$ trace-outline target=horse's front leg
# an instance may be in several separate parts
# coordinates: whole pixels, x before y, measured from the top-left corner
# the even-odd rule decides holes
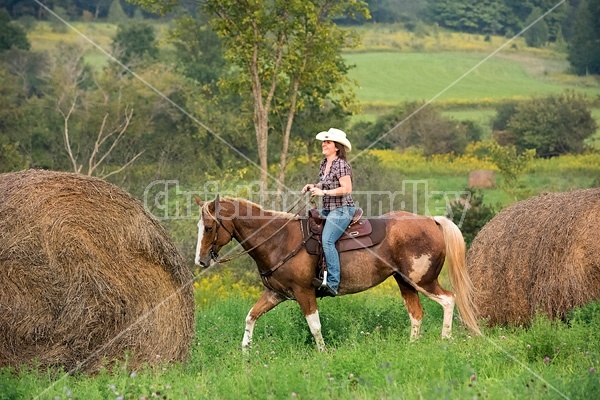
[[[320,352],[325,350],[325,345],[321,330],[321,326],[315,293],[314,288],[298,290],[293,293],[302,310],[316,343],[317,348]]]
[[[286,300],[286,298],[276,293],[269,289],[266,289],[247,315],[246,320],[245,331],[242,343],[242,350],[246,354],[251,343],[255,324],[258,318],[282,302]]]

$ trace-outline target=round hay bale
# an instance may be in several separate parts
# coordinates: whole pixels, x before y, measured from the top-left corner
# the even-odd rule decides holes
[[[164,230],[137,200],[116,186],[99,179],[67,173],[30,170],[0,175],[0,366],[61,366],[69,370],[92,372],[101,367],[103,360],[127,359],[128,367],[136,368],[144,364],[186,359],[194,331],[194,305],[192,275],[180,254]]]
[[[496,181],[494,171],[488,170],[473,170],[469,175],[469,187],[474,188],[494,188]]]
[[[479,232],[467,254],[468,270],[477,292],[473,298],[479,310],[479,317],[488,318],[489,324],[527,324],[539,310],[552,318],[562,318],[573,307],[582,306],[600,297],[600,188],[561,193],[545,194],[517,203],[501,211]]]

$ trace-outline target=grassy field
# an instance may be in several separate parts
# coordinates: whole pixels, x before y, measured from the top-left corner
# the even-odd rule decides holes
[[[561,92],[568,88],[586,93],[591,96],[600,95],[600,86],[590,87],[572,82],[560,83],[545,77],[532,75],[520,61],[499,57],[493,57],[461,79],[463,75],[469,71],[485,58],[486,54],[456,52],[428,53],[372,52],[346,54],[347,63],[357,65],[349,74],[361,85],[357,90],[358,99],[365,103],[384,103],[392,104],[406,101],[429,100],[435,98],[443,102],[458,102],[468,100],[485,103],[500,99],[521,99],[533,96]]]
[[[396,289],[388,281],[380,287],[354,296],[319,301],[324,338],[329,349],[321,354],[315,350],[312,337],[296,303],[286,302],[267,314],[256,324],[254,344],[247,357],[243,355],[240,348],[245,316],[253,301],[231,292],[222,299],[197,309],[196,335],[189,362],[184,365],[168,364],[138,371],[127,370],[126,365],[109,366],[97,376],[65,375],[59,372],[43,372],[29,371],[14,375],[4,371],[0,372],[0,398],[81,399],[287,399],[420,399],[424,398],[545,399],[588,399],[600,390],[600,382],[596,370],[599,366],[600,344],[596,337],[599,326],[600,303],[592,304],[581,310],[573,312],[567,322],[551,322],[543,317],[537,318],[530,328],[483,328],[484,337],[473,337],[455,319],[452,340],[441,340],[442,307],[428,300],[424,301],[425,313],[421,339],[413,344],[408,340],[410,324],[408,316]]]
[[[498,103],[508,100],[521,100],[533,97],[559,93],[569,89],[586,94],[591,101],[600,97],[600,81],[594,77],[577,77],[565,74],[568,64],[565,60],[542,58],[527,54],[499,54],[474,69],[488,54],[473,52],[388,52],[372,52],[348,53],[344,55],[348,63],[355,66],[350,72],[350,76],[358,82],[357,97],[362,106],[362,113],[353,117],[352,122],[375,121],[378,116],[390,112],[402,102],[411,101],[431,101],[431,105],[443,107],[445,115],[453,117],[458,120],[473,120],[483,129],[485,138],[491,135],[491,121],[496,113],[494,108]],[[599,129],[589,143],[597,147],[600,134],[600,109],[594,107],[593,115],[598,123]]]

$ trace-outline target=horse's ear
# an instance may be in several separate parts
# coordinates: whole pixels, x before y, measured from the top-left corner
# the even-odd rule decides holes
[[[193,196],[195,201],[198,205],[202,207],[204,205],[204,201],[203,201],[197,196],[195,195]]]

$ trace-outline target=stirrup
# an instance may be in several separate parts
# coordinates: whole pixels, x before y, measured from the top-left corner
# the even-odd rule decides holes
[[[327,286],[327,270],[324,270],[323,277],[322,281],[321,279],[317,277],[313,278],[312,283],[313,287],[318,288],[325,288],[323,287]]]

